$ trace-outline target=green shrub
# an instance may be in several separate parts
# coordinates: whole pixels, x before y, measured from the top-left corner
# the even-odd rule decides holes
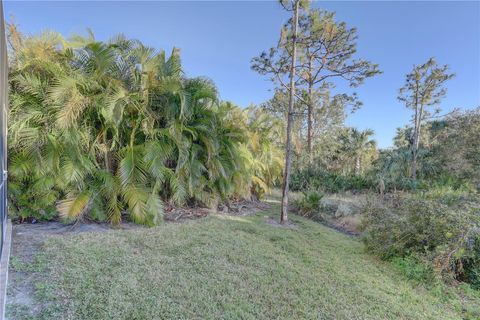
[[[305,168],[293,172],[291,176],[290,187],[292,191],[305,191],[311,189],[334,193],[346,191],[362,191],[376,188],[375,180],[365,175],[349,175],[326,171],[324,170],[312,168]]]
[[[295,202],[298,209],[298,211],[301,215],[315,219],[315,218],[319,218],[319,213],[321,205],[321,199],[323,198],[323,194],[317,191],[307,191],[303,193],[303,197]]]
[[[478,195],[472,192],[468,187],[464,187],[456,189],[450,186],[433,186],[429,188],[424,190],[418,190],[417,197],[429,200],[435,200],[447,205],[453,205],[458,204],[464,202],[475,202]]]
[[[425,283],[429,283],[433,282],[435,277],[433,267],[428,263],[427,263],[419,257],[415,255],[409,255],[411,256],[399,257],[395,257],[391,259],[392,264],[404,274],[405,274],[407,278],[416,281]]]
[[[51,186],[46,184],[41,180],[35,180],[30,177],[19,182],[9,182],[8,189],[9,216],[12,220],[21,221],[29,218],[39,220],[50,220],[58,216],[54,205],[55,201],[59,196],[59,192]]]
[[[363,237],[367,250],[385,259],[393,260],[399,257],[405,259],[414,255],[417,261],[422,261],[430,265],[434,271],[445,279],[465,281],[475,286],[479,287],[480,261],[480,204],[473,199],[461,198],[445,201],[441,193],[433,194],[421,194],[398,196],[386,201],[371,201],[365,206],[362,226],[364,233]],[[406,269],[412,269],[404,259],[403,264]]]

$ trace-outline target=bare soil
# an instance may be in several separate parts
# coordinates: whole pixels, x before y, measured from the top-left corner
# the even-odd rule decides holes
[[[360,225],[361,217],[358,215],[355,216],[338,218],[339,219],[334,219],[324,224],[327,226],[347,235],[356,237],[361,235],[360,229]]]
[[[265,202],[259,201],[251,201],[243,200],[229,203],[228,205],[224,205],[219,208],[218,213],[220,213],[237,216],[243,216],[257,213],[258,212],[267,210],[271,208],[271,205]]]
[[[275,227],[281,228],[292,229],[298,229],[298,225],[297,225],[293,222],[290,220],[284,223],[279,223],[281,222],[277,219],[273,219],[275,218],[268,217],[267,219],[266,217],[265,223]]]

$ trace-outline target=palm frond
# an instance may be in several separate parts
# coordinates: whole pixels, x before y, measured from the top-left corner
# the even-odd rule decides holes
[[[71,196],[59,202],[57,209],[60,213],[63,218],[79,218],[86,212],[89,203],[91,199],[91,195],[87,190],[86,192],[82,192],[75,196]]]

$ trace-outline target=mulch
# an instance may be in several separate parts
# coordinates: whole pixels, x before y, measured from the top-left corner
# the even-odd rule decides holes
[[[221,214],[237,216],[244,216],[257,213],[258,211],[267,210],[271,207],[270,205],[259,201],[253,201],[241,200],[239,201],[233,201],[227,204],[220,204],[217,210],[205,208],[191,207],[179,207],[169,206],[164,209],[164,220],[168,222],[179,222],[187,220],[193,220],[206,217],[210,214]]]
[[[198,208],[182,208],[172,207],[168,207],[164,209],[164,220],[168,222],[179,222],[187,220],[192,220],[206,217],[210,213],[210,209]]]

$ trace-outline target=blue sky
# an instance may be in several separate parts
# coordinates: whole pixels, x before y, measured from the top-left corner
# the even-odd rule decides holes
[[[222,99],[230,100],[241,106],[263,102],[271,97],[272,84],[249,68],[251,58],[275,44],[278,39],[280,27],[288,16],[275,1],[244,2],[236,1],[213,2],[198,1],[194,2],[89,2],[83,1],[53,2],[38,1],[34,2],[4,1],[5,15],[9,21],[11,15],[24,33],[36,33],[45,29],[53,29],[67,35],[85,32],[86,27],[91,27],[99,40],[107,39],[120,32],[156,48],[170,50],[174,46],[181,48],[184,69],[189,76],[206,76],[214,80],[218,87]],[[313,3],[317,7],[337,12],[337,19],[358,28],[358,56],[379,64],[383,74],[367,81],[363,86],[355,89],[365,106],[347,119],[348,125],[374,129],[380,147],[390,146],[397,127],[407,124],[411,115],[396,99],[398,90],[403,84],[405,74],[411,70],[413,64],[420,64],[432,56],[436,57],[439,63],[448,64],[457,76],[448,83],[448,94],[442,105],[443,110],[447,111],[455,107],[472,108],[480,105],[480,2],[445,1],[437,2],[430,1],[422,2],[407,1],[399,2],[376,1],[368,2],[327,1]],[[339,86],[337,90],[345,90]]]

